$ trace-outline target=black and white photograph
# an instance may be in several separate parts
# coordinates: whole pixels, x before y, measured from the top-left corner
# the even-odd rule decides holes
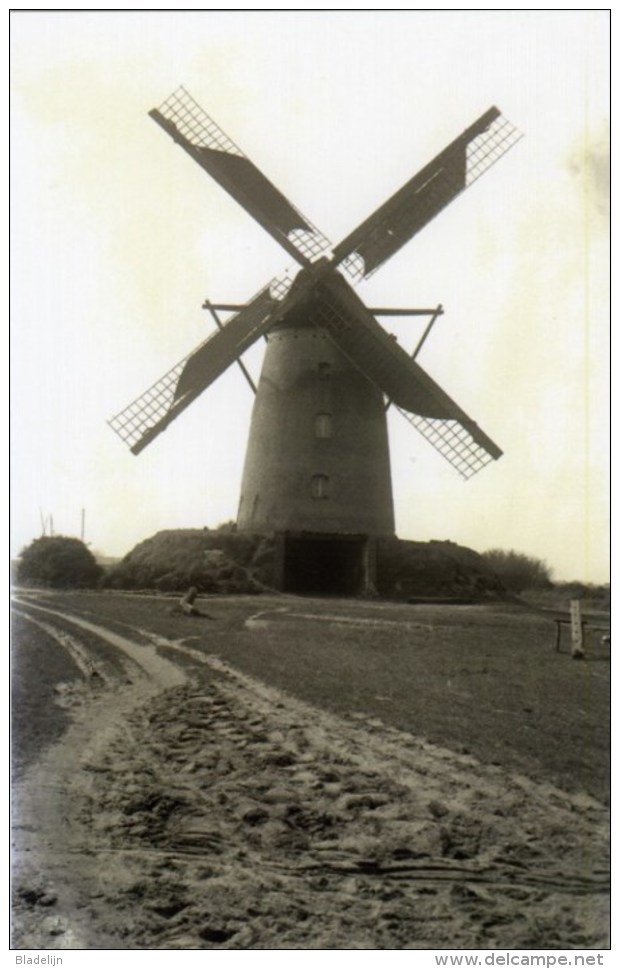
[[[199,950],[416,950],[416,967],[460,965],[461,953],[478,952],[478,965],[565,965],[603,965],[610,950],[610,11],[605,9],[455,10],[119,10],[13,10],[10,17],[11,311],[10,942],[17,963],[75,967],[68,950],[170,953],[164,966]]]

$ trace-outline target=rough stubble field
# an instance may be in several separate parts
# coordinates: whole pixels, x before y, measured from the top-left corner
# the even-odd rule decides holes
[[[20,592],[15,593],[13,635],[13,946],[19,948],[237,949],[596,948],[608,946],[609,649],[591,626],[583,663],[555,650],[552,618],[516,605],[434,606],[287,597],[213,597],[197,603],[208,616],[190,618],[177,613],[170,599],[112,594]]]

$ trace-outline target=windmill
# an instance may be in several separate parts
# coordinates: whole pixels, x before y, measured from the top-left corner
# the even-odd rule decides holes
[[[335,247],[260,171],[182,87],[149,115],[293,257],[296,267],[271,281],[242,307],[206,304],[219,327],[201,344],[109,422],[135,455],[144,449],[235,361],[244,369],[241,355],[264,335],[267,345],[252,416],[237,521],[239,531],[280,536],[283,586],[312,584],[312,577],[346,575],[346,589],[356,589],[372,583],[373,540],[395,534],[386,415],[387,406],[394,406],[465,479],[470,477],[503,452],[376,320],[391,311],[368,309],[352,286],[369,276],[490,167],[521,137],[493,106]],[[217,309],[232,309],[235,314],[222,324]],[[443,309],[402,312],[430,314],[432,323]]]

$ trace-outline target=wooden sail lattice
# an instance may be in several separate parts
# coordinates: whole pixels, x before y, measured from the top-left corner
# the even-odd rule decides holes
[[[495,459],[488,451],[476,442],[466,427],[456,420],[433,419],[410,413],[397,406],[399,412],[433,447],[444,459],[448,461],[465,480],[472,477]]]

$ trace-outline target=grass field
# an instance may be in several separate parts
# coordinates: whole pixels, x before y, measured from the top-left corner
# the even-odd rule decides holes
[[[267,596],[203,598],[198,604],[212,619],[190,618],[171,614],[169,598],[116,594],[68,593],[45,598],[125,632],[146,631],[174,640],[192,636],[192,645],[300,698],[336,713],[363,713],[428,740],[475,756],[481,760],[552,782],[570,791],[583,790],[606,802],[609,795],[609,678],[610,646],[601,644],[601,630],[608,627],[608,615],[590,615],[586,640],[586,660],[579,662],[570,657],[568,628],[564,627],[562,650],[556,653],[554,615],[508,603],[474,606],[407,605],[381,602]]]
[[[556,652],[553,614],[514,603],[457,606],[272,596],[215,596],[198,600],[201,616],[183,616],[174,598],[150,594],[17,592],[13,642],[13,742],[15,761],[14,943],[21,948],[241,949],[598,948],[608,939],[608,832],[609,746],[609,646],[600,640],[609,616],[590,616],[584,661],[572,660],[567,642]]]

